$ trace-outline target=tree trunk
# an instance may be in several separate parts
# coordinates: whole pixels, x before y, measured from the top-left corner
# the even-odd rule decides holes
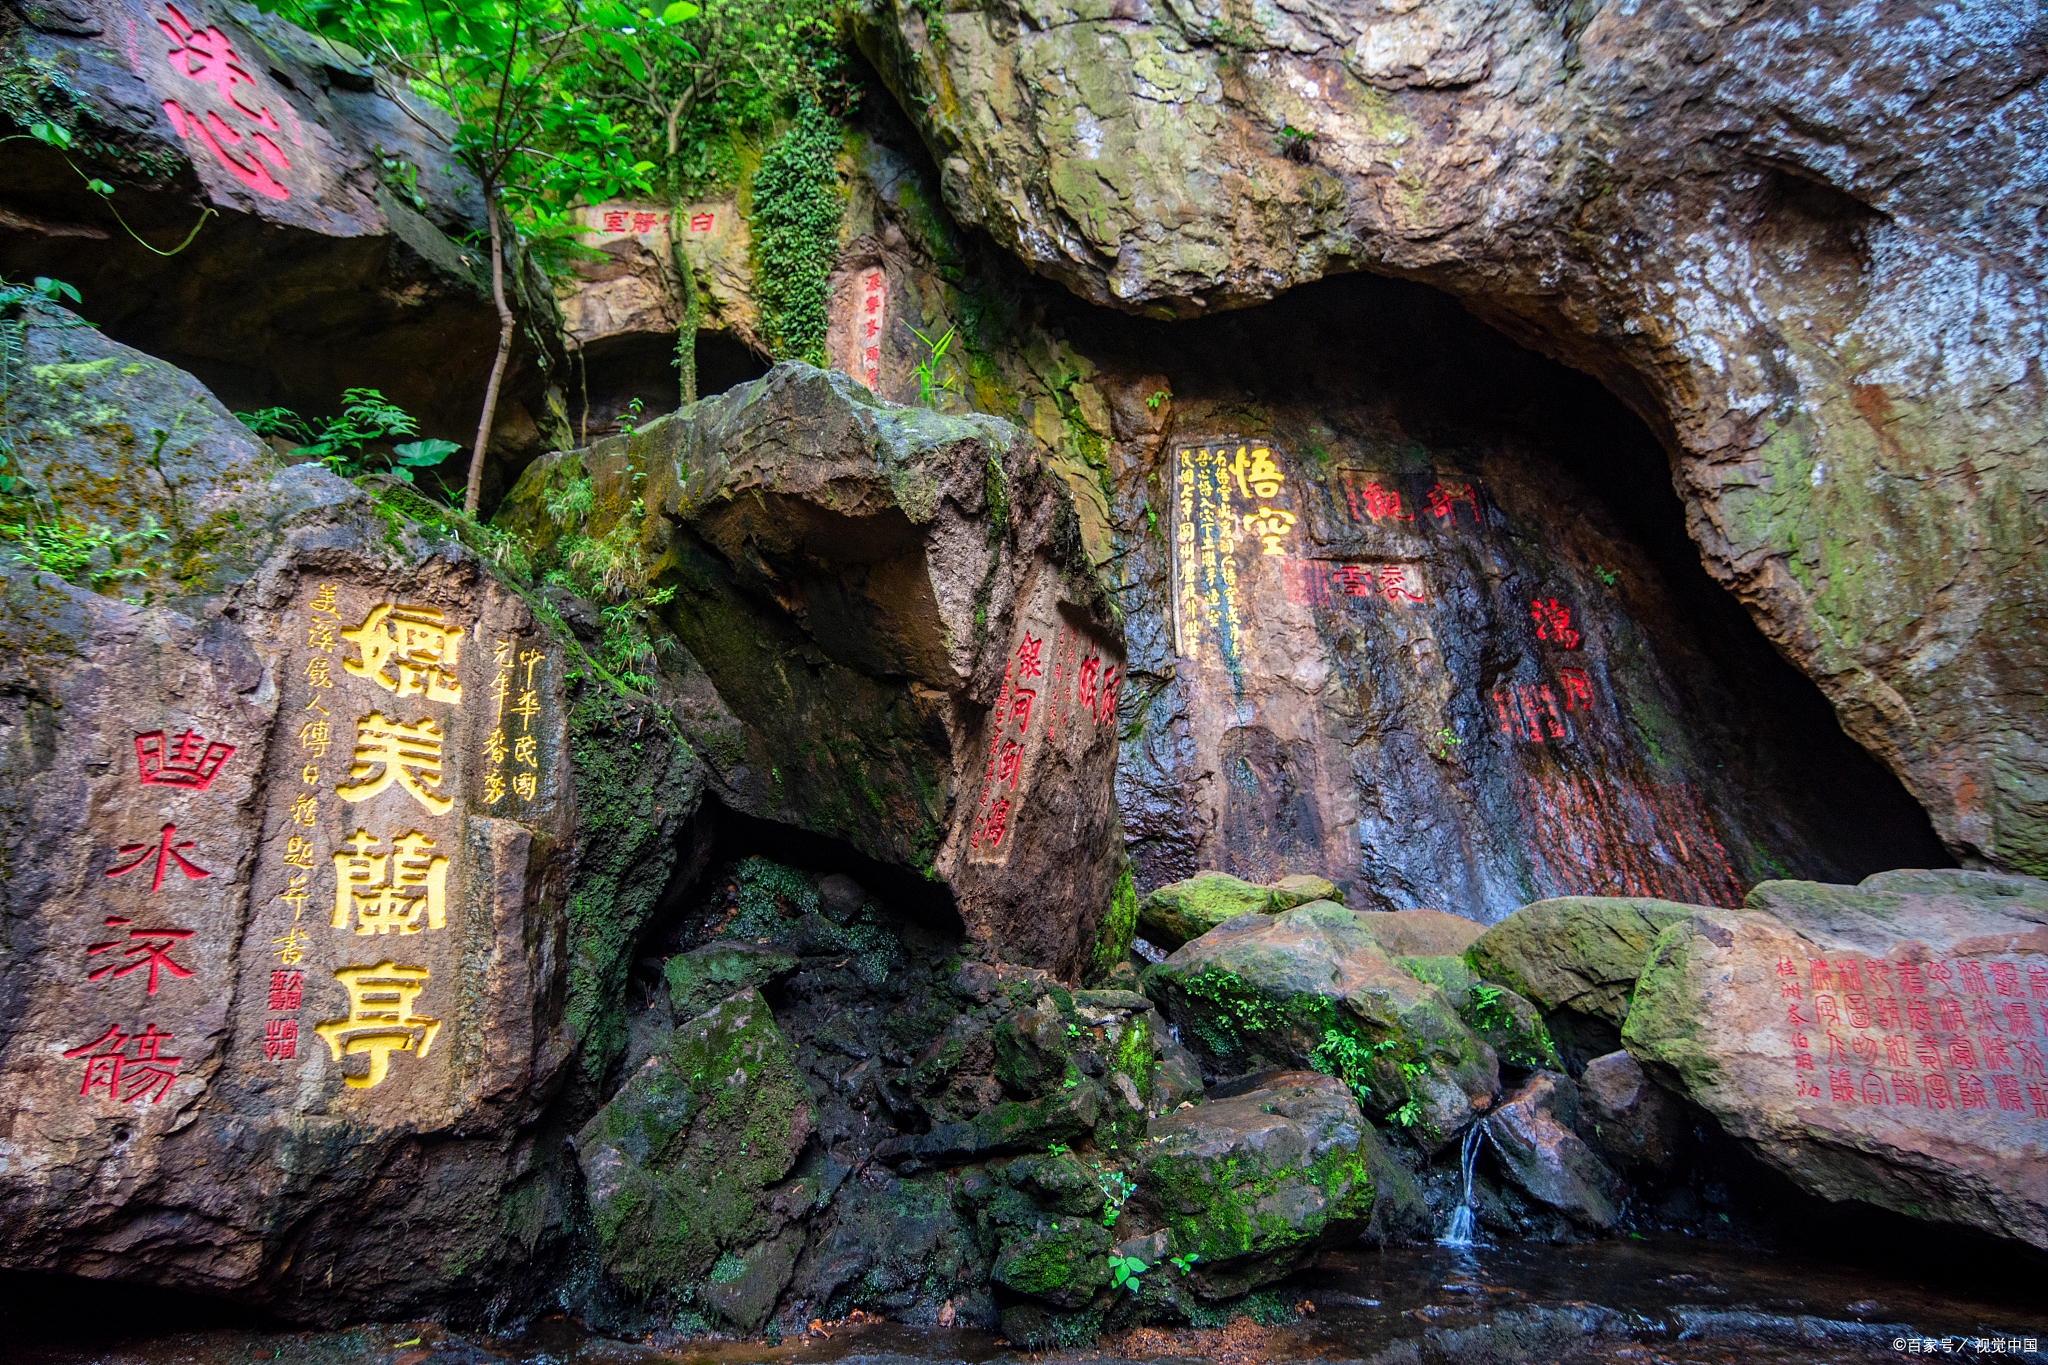
[[[682,304],[676,349],[680,401],[684,407],[696,401],[696,338],[700,314],[698,293],[693,264],[683,244],[682,233],[672,228],[670,238],[672,255],[682,293]],[[674,202],[670,223],[680,224],[682,204]]]
[[[487,186],[485,198],[491,240],[493,300],[500,320],[499,344],[488,382],[468,476],[464,512],[473,517],[478,511],[484,466],[501,385],[514,337],[515,320],[505,296],[501,220],[494,196]]]

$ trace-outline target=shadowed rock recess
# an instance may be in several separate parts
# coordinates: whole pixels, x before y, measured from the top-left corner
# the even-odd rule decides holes
[[[447,120],[360,57],[232,0],[37,0],[0,9],[0,566],[0,1273],[6,1289],[146,1295],[351,1332],[164,1346],[254,1358],[562,1361],[587,1331],[622,1360],[700,1349],[997,1358],[1001,1350],[1426,1362],[1617,1360],[1718,1334],[1728,1359],[1836,1360],[1915,1335],[1917,1313],[1989,1333],[1995,1305],[1933,1287],[1796,1284],[1797,1250],[1829,1237],[1986,1274],[2048,1254],[2048,689],[2038,308],[2042,35],[2010,5],[1552,4],[850,4],[820,90],[719,141],[704,177],[569,210],[578,254],[536,235],[507,255],[520,335],[476,518],[421,484],[251,430],[259,405],[332,413],[344,387],[379,387],[434,435],[469,442],[495,337],[479,196]],[[157,257],[121,235],[41,122],[153,242],[216,210],[186,254]],[[1788,1252],[1778,1281],[1735,1299],[1689,1268]]]

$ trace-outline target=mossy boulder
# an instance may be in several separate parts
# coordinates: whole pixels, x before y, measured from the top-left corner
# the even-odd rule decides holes
[[[1395,959],[1405,972],[1440,989],[1469,1029],[1492,1047],[1503,1065],[1530,1069],[1563,1067],[1539,1011],[1527,1000],[1509,988],[1482,981],[1460,956],[1406,956]]]
[[[1082,1307],[1110,1278],[1109,1255],[1112,1238],[1098,1221],[1056,1214],[1039,1227],[1006,1243],[996,1257],[992,1272],[993,1281],[1007,1290],[1066,1308]]]
[[[748,989],[676,1029],[668,1046],[648,1059],[576,1137],[576,1149],[588,1186],[600,1265],[634,1294],[682,1292],[711,1271],[723,1255],[752,1248],[768,1229],[762,1192],[788,1174],[813,1126],[811,1101],[789,1047],[759,991]]]
[[[1355,1238],[1368,1226],[1376,1196],[1371,1170],[1370,1129],[1349,1089],[1333,1078],[1310,1072],[1289,1072],[1255,1089],[1155,1118],[1134,1161],[1139,1185],[1125,1216],[1168,1230],[1174,1255],[1198,1255],[1190,1277],[1203,1297],[1233,1297],[1278,1279],[1305,1264],[1321,1248]]]
[[[1324,900],[1342,904],[1345,898],[1343,891],[1333,882],[1324,877],[1310,874],[1293,874],[1281,878],[1269,887],[1268,913],[1275,913],[1320,900]]]
[[[1527,904],[1481,935],[1465,953],[1466,963],[1482,978],[1515,991],[1544,1011],[1569,1010],[1620,1027],[1628,1018],[1629,998],[1658,934],[1701,908],[1652,898],[1564,897]]]
[[[1399,957],[1433,957],[1462,955],[1486,930],[1486,925],[1464,917],[1430,909],[1415,909],[1392,912],[1357,912],[1359,920],[1389,954]]]
[[[796,972],[802,960],[795,954],[777,946],[716,940],[669,959],[664,965],[664,974],[676,1019],[692,1019],[735,993],[759,989]]]
[[[1146,940],[1163,949],[1175,949],[1238,915],[1269,910],[1270,890],[1221,872],[1202,872],[1193,877],[1158,888],[1146,895],[1139,904],[1137,930]]]
[[[1400,969],[1344,906],[1322,900],[1275,915],[1241,915],[1187,944],[1144,974],[1145,988],[1188,1045],[1203,1055],[1212,1076],[1240,1076],[1267,1069],[1314,1069],[1341,1076],[1355,1087],[1369,1114],[1395,1119],[1427,1141],[1442,1141],[1490,1103],[1498,1087],[1498,1063],[1492,1049],[1469,1029],[1440,989]]]

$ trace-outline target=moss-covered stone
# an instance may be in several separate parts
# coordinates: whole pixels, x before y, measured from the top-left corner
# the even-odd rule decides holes
[[[1149,942],[1166,949],[1175,949],[1240,914],[1266,911],[1271,907],[1271,891],[1221,872],[1204,872],[1187,879],[1161,887],[1147,894],[1137,908],[1137,929]]]
[[[1127,961],[1137,926],[1138,903],[1132,871],[1127,861],[1119,872],[1109,904],[1098,929],[1095,949],[1086,973],[1088,981],[1098,983],[1106,979],[1116,968]]]
[[[1513,990],[1546,1012],[1563,1009],[1597,1017],[1619,1028],[1627,1019],[1629,997],[1658,933],[1700,908],[1651,898],[1564,897],[1526,905],[1481,935],[1466,952],[1466,962],[1480,977]]]
[[[668,1047],[650,1058],[577,1136],[577,1149],[588,1184],[600,1264],[630,1291],[644,1295],[679,1292],[710,1271],[721,1255],[750,1247],[767,1229],[760,1193],[787,1175],[812,1127],[811,1101],[792,1055],[759,991],[746,991],[676,1030]]]
[[[1081,1307],[1111,1276],[1108,1260],[1111,1236],[1098,1222],[1070,1216],[1055,1216],[1033,1231],[1007,1242],[997,1256],[992,1272],[993,1281],[1008,1290],[1068,1308]]]
[[[671,958],[664,965],[664,978],[669,988],[673,1013],[677,1019],[692,1019],[737,992],[759,989],[796,971],[802,962],[798,955],[773,945],[716,940]]]
[[[1504,1065],[1532,1069],[1540,1068],[1563,1069],[1540,1012],[1528,1000],[1506,987],[1482,981],[1461,956],[1397,957],[1401,969],[1441,990],[1468,1028],[1492,1047]]]

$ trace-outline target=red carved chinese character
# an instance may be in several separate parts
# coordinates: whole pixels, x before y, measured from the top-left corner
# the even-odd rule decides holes
[[[1798,975],[1797,967],[1789,957],[1782,956],[1777,962],[1775,968],[1776,973],[1783,977],[1794,977]]]
[[[193,80],[214,85],[216,93],[242,113],[275,128],[266,110],[252,110],[240,102],[235,93],[236,85],[256,85],[225,34],[215,26],[200,31],[173,5],[166,5],[169,21],[158,20],[159,27],[172,39],[173,46],[165,56],[172,69]]]
[[[1866,998],[1860,994],[1847,994],[1844,999],[1851,1026],[1858,1029],[1870,1028],[1870,1014]]]
[[[1851,1104],[1856,1103],[1856,1088],[1850,1072],[1846,1070],[1830,1070],[1829,1074],[1830,1100],[1836,1103]]]
[[[1810,983],[1814,990],[1821,991],[1830,989],[1832,985],[1826,962],[1820,959],[1812,959],[1808,964]]]
[[[2027,1093],[2032,1104],[2034,1117],[2048,1117],[2048,1086],[2031,1085],[2026,1087]]]
[[[1014,740],[1006,740],[998,760],[995,780],[999,783],[1008,783],[1014,791],[1021,764],[1022,746]]]
[[[602,232],[626,232],[627,214],[624,210],[611,210],[603,213],[602,220]]]
[[[1951,1041],[1949,1048],[1951,1064],[1960,1069],[1973,1069],[1978,1065],[1971,1041],[1967,1038],[1959,1038]]]
[[[632,231],[637,234],[648,232],[654,227],[657,215],[652,212],[635,212],[632,216]]]
[[[1953,1033],[1961,1033],[1965,1031],[1965,1021],[1960,1002],[1956,998],[1943,998],[1938,1005],[1944,1030]]]
[[[989,814],[986,828],[985,841],[992,848],[1000,845],[1007,831],[1007,822],[1011,806],[1010,798],[999,797]]]
[[[689,222],[691,232],[711,232],[714,222],[714,215],[709,212],[701,212],[691,216]]]
[[[863,361],[869,369],[879,368],[879,346],[867,346],[863,352]]]
[[[2029,993],[2036,999],[2048,999],[2048,966],[2035,964],[2028,967]]]
[[[1011,707],[1010,718],[1018,725],[1020,735],[1028,728],[1031,713],[1036,694],[1035,690],[1018,687],[1014,691]]]
[[[1463,483],[1438,482],[1428,493],[1427,500],[1432,514],[1439,519],[1447,518],[1455,525],[1454,505],[1461,501],[1466,503],[1476,526],[1479,521],[1474,490],[1469,482]]]
[[[1425,600],[1422,594],[1410,587],[1410,571],[1407,567],[1398,565],[1384,565],[1378,571],[1378,583],[1381,594],[1391,603],[1402,597],[1413,603],[1420,603]]]
[[[1898,966],[1900,984],[1909,994],[1924,994],[1926,989],[1919,964],[1914,962],[1902,962]]]
[[[1577,648],[1581,636],[1570,628],[1570,610],[1560,606],[1553,597],[1547,601],[1531,600],[1531,617],[1536,621],[1538,638],[1552,640],[1567,649]]]
[[[2034,1031],[2031,1017],[2026,1003],[2017,1001],[2006,1004],[2004,1009],[2008,1031],[2017,1036],[2030,1036]]]
[[[2016,963],[1995,963],[1990,965],[1990,975],[1997,995],[2001,997],[2017,997],[2021,995]]]
[[[881,311],[882,303],[881,295],[874,293],[870,293],[864,299],[864,311],[871,316],[877,314]]]
[[[1094,710],[1096,703],[1097,684],[1100,674],[1101,664],[1099,656],[1090,654],[1083,662],[1077,676],[1077,696],[1083,709],[1090,711]]]
[[[1957,1087],[1961,1109],[1985,1109],[1989,1107],[1982,1080],[1974,1075],[1964,1075],[1958,1079]]]
[[[1905,1003],[1910,1026],[1918,1030],[1933,1030],[1932,1014],[1928,1004],[1925,1000],[1910,999]]]
[[[1592,709],[1593,699],[1589,677],[1585,670],[1574,668],[1560,669],[1560,681],[1565,693],[1565,708],[1568,713],[1581,705],[1588,710]]]
[[[1817,1085],[1803,1077],[1796,1077],[1798,1095],[1802,1098],[1818,1098],[1821,1093]]]
[[[1875,1062],[1878,1050],[1878,1045],[1875,1039],[1859,1034],[1851,1039],[1850,1048],[1855,1057],[1867,1066]]]
[[[871,339],[879,336],[880,326],[878,320],[871,318],[865,321],[863,331],[863,339]]]
[[[1404,516],[1401,511],[1401,497],[1398,491],[1384,489],[1379,482],[1368,482],[1363,491],[1364,507],[1367,517],[1374,520],[1385,519],[1412,521],[1415,516],[1411,513]]]
[[[271,1060],[291,1059],[295,1057],[297,1022],[289,1019],[265,1021],[264,1057]]]
[[[1909,1060],[1909,1051],[1906,1039],[1901,1035],[1886,1036],[1885,1048],[1888,1065],[1897,1068],[1905,1067]]]
[[[1811,1070],[1815,1067],[1809,1052],[1802,1051],[1795,1054],[1795,1070]]]
[[[2048,1077],[2048,1071],[2044,1071],[2044,1060],[2042,1052],[2036,1044],[2024,1041],[2018,1041],[2013,1044],[2014,1049],[2020,1053],[2022,1063],[2021,1070],[2023,1075],[2041,1076]]]
[[[1117,693],[1122,679],[1118,666],[1110,665],[1103,672],[1099,694],[1097,721],[1102,724],[1114,724],[1117,713]]]
[[[1815,1008],[1819,1021],[1828,1024],[1840,1023],[1840,1014],[1836,1000],[1829,994],[1816,995]]]
[[[1895,1101],[1900,1104],[1917,1107],[1920,1102],[1919,1088],[1909,1076],[1900,1072],[1893,1072],[1892,1088]]]
[[[1981,964],[1973,961],[1962,963],[1960,969],[1963,990],[1968,994],[1981,995],[1990,993]]]
[[[1925,1069],[1935,1069],[1942,1065],[1939,1047],[1932,1038],[1923,1034],[1916,1037],[1913,1046],[1915,1060]]]
[[[1878,959],[1864,961],[1863,968],[1875,988],[1882,991],[1889,990],[1889,978],[1891,971],[1891,964],[1887,961]]]
[[[1838,982],[1844,990],[1861,990],[1863,985],[1856,959],[1838,959],[1834,964],[1834,969]]]
[[[1019,669],[1018,677],[1043,677],[1041,658],[1043,640],[1026,632],[1016,651],[1016,657]]]
[[[2010,1069],[2011,1063],[2007,1041],[1995,1034],[1988,1034],[1979,1038],[1978,1042],[1983,1056],[1985,1069]]]
[[[301,1004],[303,984],[303,976],[301,972],[290,970],[274,970],[271,974],[268,996],[268,1009],[275,1011],[297,1010]]]
[[[1802,988],[1795,983],[1781,983],[1780,988],[1781,999],[1799,1000],[1802,995]]]
[[[279,169],[290,169],[290,164],[276,143],[262,133],[249,134],[259,156],[250,156],[246,163],[233,159],[222,143],[239,148],[243,140],[242,135],[229,128],[212,110],[202,115],[184,110],[176,101],[165,101],[162,106],[178,136],[196,138],[208,148],[224,168],[250,189],[267,197],[282,200],[289,198],[289,191],[263,167],[264,160]]]
[[[235,752],[235,746],[208,740],[189,729],[170,743],[174,747],[166,748],[166,732],[162,730],[136,735],[135,742],[140,784],[145,785],[164,785],[204,792],[227,759]]]
[[[1923,1075],[1923,1089],[1927,1107],[1931,1109],[1945,1111],[1952,1107],[1947,1077],[1937,1071]]]
[[[2019,1081],[2016,1076],[2001,1074],[1992,1076],[1992,1084],[2001,1110],[2025,1113],[2025,1105],[2021,1098]]]
[[[1877,997],[1874,1014],[1877,1027],[1884,1030],[1897,1030],[1903,1027],[1902,1021],[1896,1001],[1888,995]]]
[[[161,1044],[173,1037],[147,1025],[143,1033],[131,1037],[112,1025],[100,1039],[64,1053],[65,1058],[86,1057],[86,1069],[79,1094],[89,1096],[95,1088],[105,1087],[108,1098],[125,1103],[149,1093],[151,1103],[159,1103],[176,1078],[175,1065],[182,1058],[160,1055]],[[132,1060],[123,1054],[131,1040],[136,1046],[136,1055]]]
[[[188,850],[194,848],[194,841],[187,840],[173,843],[177,826],[167,823],[162,828],[151,892],[155,892],[160,888],[168,862],[174,862],[187,879],[200,879],[211,875],[210,871],[197,867],[184,858],[178,850]],[[120,847],[117,856],[134,855],[129,862],[107,869],[104,875],[111,878],[125,875],[146,861],[149,855],[148,844],[135,844]]]
[[[1938,960],[1929,965],[1926,970],[1926,974],[1930,979],[1946,985],[1952,981],[1954,976],[1952,968],[1949,963]]]
[[[159,970],[166,971],[176,978],[190,978],[195,972],[172,961],[168,954],[173,943],[192,936],[193,931],[176,929],[158,928],[154,929],[131,929],[126,938],[90,945],[87,950],[89,956],[97,955],[126,943],[130,945],[124,956],[139,959],[122,966],[112,962],[88,974],[88,980],[95,982],[110,978],[118,979],[146,967],[148,971],[147,995],[154,995],[158,987]],[[131,924],[130,919],[110,916],[105,922],[108,927],[117,928]]]
[[[1888,1102],[1889,1096],[1883,1081],[1872,1072],[1866,1072],[1861,1084],[1861,1102],[1866,1105],[1885,1106]]]

